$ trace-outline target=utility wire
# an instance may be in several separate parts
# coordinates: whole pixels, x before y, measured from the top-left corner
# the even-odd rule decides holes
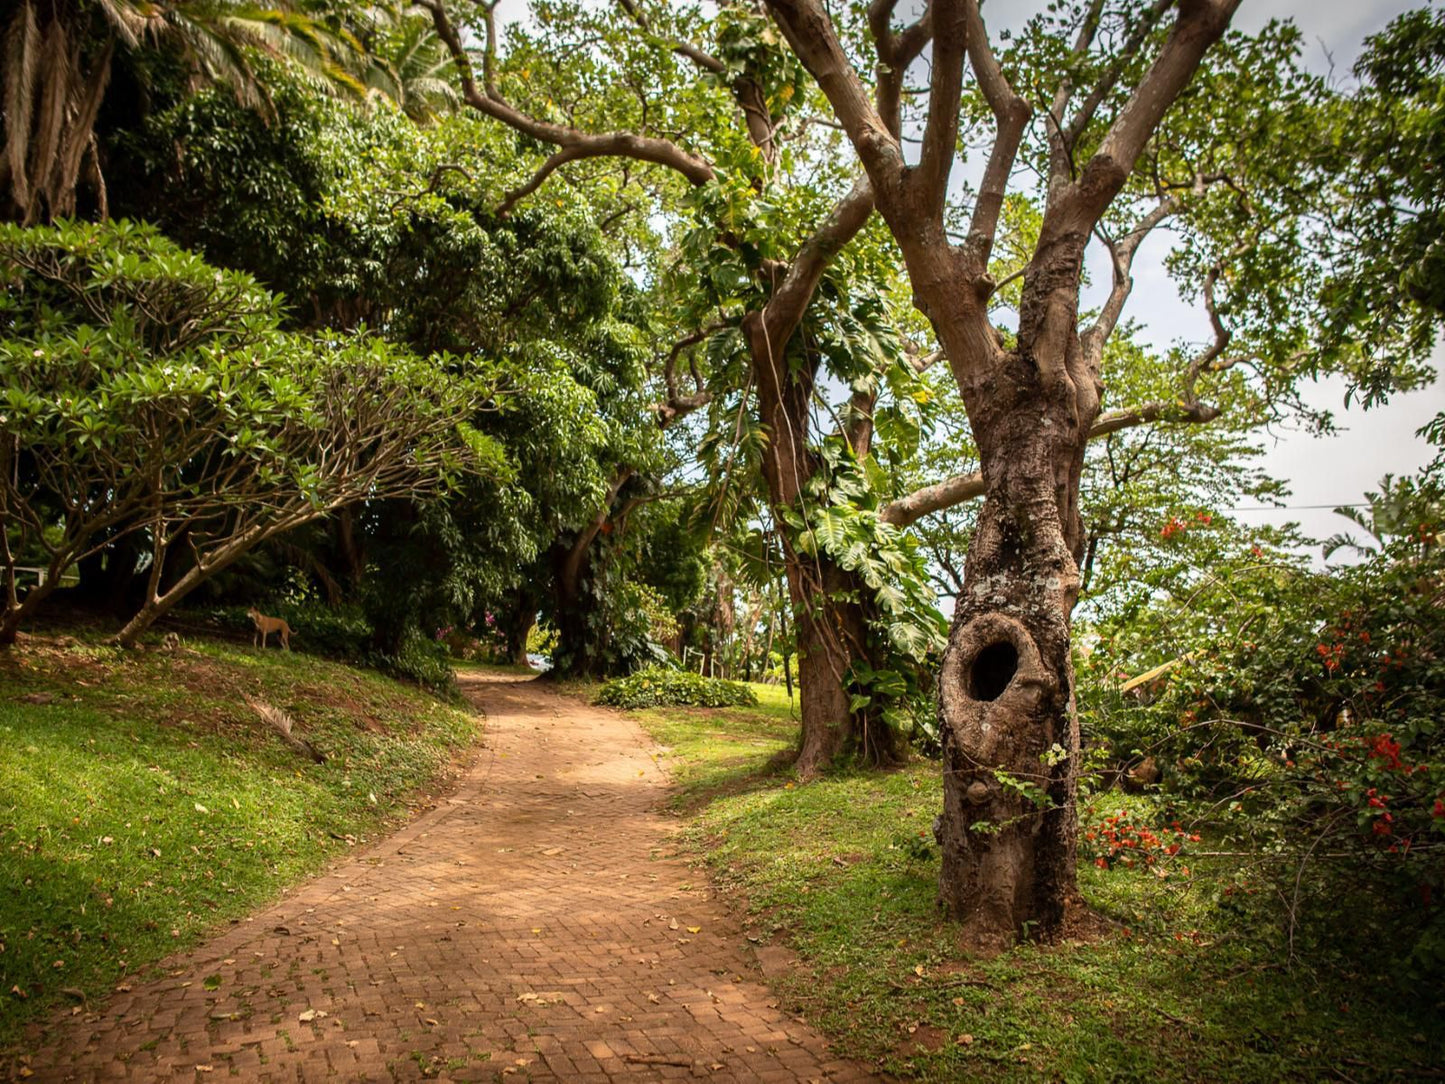
[[[1259,506],[1237,507],[1225,509],[1225,511],[1238,512],[1309,510],[1332,510],[1336,508],[1359,508],[1370,507],[1369,502],[1359,502],[1353,503],[1344,502],[1335,504],[1317,504],[1282,506]]]

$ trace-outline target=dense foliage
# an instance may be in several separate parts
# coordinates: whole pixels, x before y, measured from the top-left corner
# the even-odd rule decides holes
[[[1102,770],[1132,770],[1158,797],[1158,824],[1143,823],[1155,844],[1177,842],[1178,824],[1250,859],[1222,879],[1226,905],[1277,915],[1293,951],[1360,953],[1438,976],[1445,964],[1445,862],[1445,788],[1441,781],[1445,707],[1445,555],[1439,542],[1442,492],[1438,478],[1376,496],[1376,509],[1392,530],[1359,564],[1317,572],[1254,548],[1218,555],[1208,573],[1164,599],[1096,628],[1099,639],[1081,671],[1098,692],[1087,701],[1086,723]],[[1131,857],[1164,873],[1174,852],[1146,854],[1135,823]],[[1167,668],[1123,694],[1106,692],[1128,674],[1145,674],[1157,663]],[[1125,829],[1112,825],[1098,828],[1097,844]],[[1201,530],[1197,520],[1171,533]]]
[[[596,703],[632,710],[650,707],[681,705],[707,707],[725,707],[757,704],[756,695],[747,686],[721,679],[710,678],[688,671],[652,666],[640,670],[626,677],[614,679],[603,684],[596,695]]]

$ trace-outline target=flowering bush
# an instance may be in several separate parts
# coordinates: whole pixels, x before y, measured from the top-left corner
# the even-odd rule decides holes
[[[1111,765],[1151,756],[1163,769],[1159,798],[1172,815],[1250,868],[1250,882],[1271,890],[1248,894],[1253,906],[1278,905],[1295,952],[1308,942],[1320,949],[1368,949],[1407,960],[1416,972],[1445,972],[1445,555],[1432,524],[1440,500],[1437,488],[1411,489],[1413,516],[1394,507],[1391,528],[1361,564],[1320,574],[1250,553],[1246,560],[1219,564],[1187,595],[1188,608],[1168,603],[1101,631],[1099,645],[1081,664],[1086,736]],[[1101,866],[1173,871],[1171,847],[1188,845],[1177,824],[1166,832],[1119,816],[1085,823],[1081,853]],[[1107,692],[1119,677],[1173,661],[1172,668],[1124,696]],[[1176,535],[1190,526],[1172,519],[1165,529]]]
[[[1191,872],[1188,866],[1168,861],[1180,856],[1187,844],[1200,842],[1201,835],[1184,830],[1176,820],[1166,828],[1154,827],[1132,818],[1127,810],[1119,809],[1114,813],[1086,825],[1081,834],[1080,856],[1091,860],[1098,868],[1107,869],[1120,865],[1126,868],[1144,867],[1162,879],[1174,875],[1189,877]],[[1091,817],[1099,815],[1091,807],[1087,812]]]

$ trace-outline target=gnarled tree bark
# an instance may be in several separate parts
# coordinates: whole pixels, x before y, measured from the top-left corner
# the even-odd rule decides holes
[[[775,20],[830,102],[867,171],[882,215],[903,252],[918,308],[928,317],[957,380],[979,453],[984,501],[940,675],[939,713],[945,754],[941,895],[964,925],[967,939],[980,946],[1002,946],[1027,929],[1046,938],[1058,934],[1075,893],[1075,795],[1079,742],[1070,651],[1070,615],[1078,595],[1083,533],[1078,504],[1085,445],[1100,413],[1102,347],[1128,295],[1133,248],[1115,245],[1115,289],[1095,326],[1080,334],[1078,297],[1085,246],[1160,121],[1228,22],[1239,0],[1186,0],[1151,65],[1086,164],[1074,163],[1076,141],[1121,77],[1123,61],[1107,65],[1079,101],[1066,77],[1051,105],[1050,166],[1041,234],[1025,274],[1016,343],[1008,349],[988,321],[987,305],[996,285],[987,272],[999,216],[1031,108],[1012,88],[989,45],[978,0],[931,0],[932,49],[928,114],[916,165],[908,165],[901,141],[872,104],[820,0],[766,0]],[[994,115],[996,135],[977,191],[967,238],[956,246],[945,233],[943,217],[966,61]],[[1136,52],[1173,3],[1162,0],[1137,14],[1129,39]],[[1082,60],[1098,26],[1096,5],[1087,12],[1074,51]],[[887,26],[894,3],[876,0],[870,22]]]

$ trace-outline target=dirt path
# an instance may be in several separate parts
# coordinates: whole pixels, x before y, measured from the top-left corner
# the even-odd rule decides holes
[[[616,714],[586,707],[532,684],[466,678],[463,689],[488,715],[486,749],[454,794],[391,838],[177,961],[166,978],[115,995],[98,1014],[74,1016],[54,1025],[30,1064],[37,1080],[300,1079],[565,1080],[588,1084],[701,1077],[714,1081],[873,1080],[861,1067],[830,1057],[820,1036],[777,1010],[734,925],[665,841],[671,824],[656,813],[666,784],[637,725]]]

